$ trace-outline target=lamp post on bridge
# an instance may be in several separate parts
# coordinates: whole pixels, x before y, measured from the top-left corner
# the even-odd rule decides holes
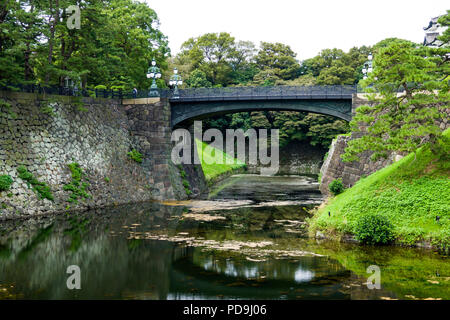
[[[176,67],[174,70],[174,75],[171,76],[169,83],[170,86],[174,86],[174,89],[173,98],[179,98],[179,96],[178,85],[182,85],[183,82],[181,77],[182,76],[178,75],[178,71]]]
[[[369,72],[370,74],[373,70],[373,57],[371,53],[369,53],[368,57],[368,61],[366,61],[362,70],[362,71],[364,75],[364,80],[367,79]]]
[[[152,65],[153,66],[149,67],[147,74],[147,78],[152,78],[152,84],[150,88],[149,95],[151,97],[159,97],[158,87],[155,79],[159,79],[161,76],[160,68],[157,67],[155,59],[153,58],[151,63]]]

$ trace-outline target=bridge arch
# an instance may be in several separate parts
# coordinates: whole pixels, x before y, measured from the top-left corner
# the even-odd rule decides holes
[[[300,101],[273,101],[238,101],[216,102],[202,102],[185,104],[171,103],[171,109],[172,113],[171,126],[173,127],[196,120],[232,113],[258,111],[288,111],[309,112],[333,116],[347,121],[351,121],[351,101]]]
[[[172,96],[169,100],[171,107],[171,126],[173,127],[199,119],[231,113],[258,111],[294,111],[315,113],[333,116],[348,121],[352,119],[352,98],[357,88],[353,86],[322,86],[300,87],[248,87],[201,89],[190,89],[180,90],[180,95],[176,97]]]

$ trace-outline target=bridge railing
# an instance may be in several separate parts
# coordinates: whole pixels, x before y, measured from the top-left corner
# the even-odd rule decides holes
[[[353,94],[357,92],[357,87],[350,85],[341,85],[337,86],[285,86],[263,87],[237,87],[215,88],[196,88],[180,89],[178,99],[171,94],[169,98],[181,101],[215,101],[238,100],[249,100],[286,99],[349,99]]]

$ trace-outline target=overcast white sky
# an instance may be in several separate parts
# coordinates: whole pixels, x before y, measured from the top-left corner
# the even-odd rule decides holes
[[[450,0],[280,0],[140,0],[146,2],[158,14],[161,24],[161,30],[169,39],[169,44],[173,55],[179,52],[181,44],[189,38],[212,32],[228,32],[238,40],[250,40],[258,46],[261,41],[287,43],[297,54],[297,58],[301,60],[315,56],[324,48],[339,48],[346,51],[354,46],[372,45],[381,40],[390,37],[396,37],[422,43],[424,35],[423,29],[433,17],[446,13],[450,6]]]

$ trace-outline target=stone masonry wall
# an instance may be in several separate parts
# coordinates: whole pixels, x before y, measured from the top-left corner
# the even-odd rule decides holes
[[[338,136],[333,142],[329,149],[327,158],[321,168],[321,175],[320,190],[323,194],[330,195],[328,186],[334,179],[342,178],[343,183],[346,188],[353,186],[362,176],[367,176],[385,167],[402,158],[402,156],[392,152],[387,159],[380,159],[377,161],[371,161],[370,158],[373,152],[367,151],[361,154],[360,161],[346,162],[342,161],[341,156],[345,151],[348,141],[361,136],[364,132],[357,132],[359,133],[354,133],[350,136]],[[361,96],[355,94],[353,97],[352,109],[353,115],[357,107],[368,103],[368,101]],[[448,117],[440,120],[439,123],[440,127],[443,131],[450,127]]]
[[[4,218],[72,210],[84,209],[157,199],[172,199],[186,197],[172,187],[171,182],[178,178],[176,171],[171,173],[167,152],[170,141],[169,126],[170,110],[167,102],[156,102],[146,105],[123,106],[119,100],[67,97],[7,92],[0,92],[0,102],[4,103],[0,110],[0,175],[10,175],[14,181],[10,190],[0,192],[0,219]],[[71,174],[67,164],[78,162],[89,179],[88,192],[91,198],[73,203],[68,202],[71,192],[63,190],[64,185],[72,181]],[[18,175],[17,168],[23,164],[39,181],[46,182],[51,188],[55,201],[41,200],[36,195]],[[145,155],[142,165],[128,158],[127,153],[134,148]],[[53,115],[46,114],[43,109],[50,107],[53,111]]]
[[[170,162],[170,155],[172,144],[171,140],[170,113],[170,105],[167,99],[151,98],[146,99],[132,99],[123,101],[124,106],[129,122],[129,127],[133,142],[139,152],[143,154],[144,159],[142,166],[149,172],[153,173],[149,180],[152,187],[151,192],[153,197],[160,200],[167,199],[186,198],[186,194],[184,189],[181,184],[181,180],[178,169]]]

